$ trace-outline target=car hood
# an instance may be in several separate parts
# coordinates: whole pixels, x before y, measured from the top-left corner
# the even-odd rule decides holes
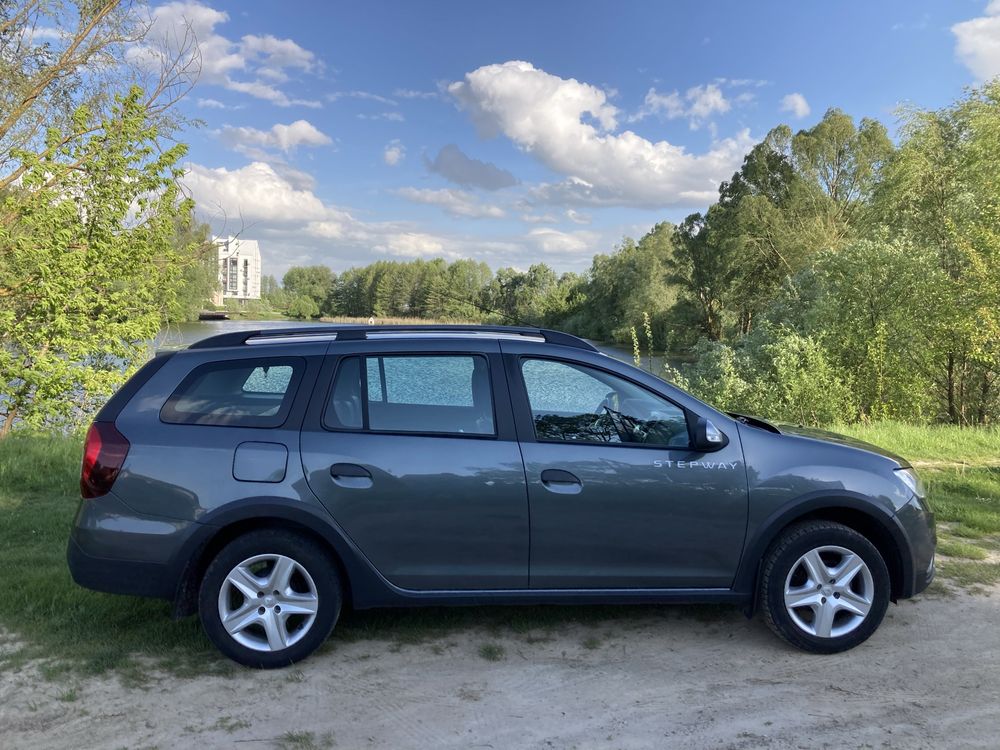
[[[757,417],[731,413],[734,418],[747,424],[780,434],[809,438],[842,445],[852,448],[884,456],[898,463],[903,467],[910,467],[909,462],[900,456],[873,444],[848,436],[825,430],[797,425],[782,423],[772,423]]]

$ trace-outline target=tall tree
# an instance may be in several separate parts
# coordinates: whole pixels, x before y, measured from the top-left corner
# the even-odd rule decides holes
[[[335,279],[335,275],[329,267],[324,265],[314,265],[302,267],[292,267],[285,274],[282,281],[283,288],[292,299],[303,297],[312,299],[318,310],[323,306],[333,287]]]
[[[879,220],[915,245],[933,251],[946,278],[945,289],[949,302],[942,309],[950,313],[936,323],[938,364],[935,380],[947,420],[957,423],[983,422],[996,412],[1000,374],[1000,172],[1000,79],[972,91],[954,105],[937,111],[903,110],[902,146],[884,168],[884,178],[875,193],[874,209]]]

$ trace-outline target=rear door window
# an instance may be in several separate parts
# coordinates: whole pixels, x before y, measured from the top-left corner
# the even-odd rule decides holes
[[[278,427],[284,423],[305,368],[305,361],[300,358],[268,358],[208,363],[195,368],[176,389],[161,409],[160,418],[165,423],[268,428]]]
[[[379,355],[346,358],[340,363],[324,416],[324,425],[331,429],[363,429],[374,431],[416,433],[495,435],[492,392],[488,360],[481,355]]]

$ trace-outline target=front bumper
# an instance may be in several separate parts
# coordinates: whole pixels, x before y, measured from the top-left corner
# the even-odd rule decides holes
[[[897,518],[909,543],[909,552],[912,564],[912,573],[911,580],[901,593],[902,599],[914,596],[924,591],[934,578],[936,570],[935,563],[935,554],[937,537],[934,514],[915,499],[897,511]]]

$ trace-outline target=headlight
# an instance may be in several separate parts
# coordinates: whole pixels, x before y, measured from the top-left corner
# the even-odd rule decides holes
[[[922,499],[926,497],[925,487],[916,473],[912,468],[901,468],[895,470],[897,476],[900,480],[913,494]]]

